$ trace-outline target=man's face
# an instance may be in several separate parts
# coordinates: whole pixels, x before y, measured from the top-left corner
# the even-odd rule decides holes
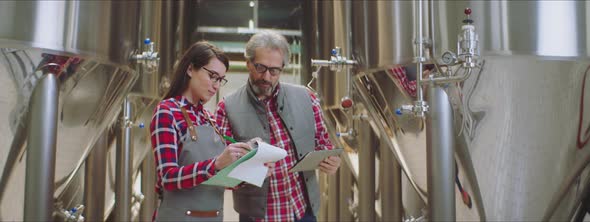
[[[260,97],[266,97],[270,96],[276,87],[278,83],[280,74],[282,72],[283,64],[283,55],[280,50],[276,49],[259,48],[255,50],[255,57],[254,61],[247,61],[247,65],[249,72],[249,80],[255,94]]]

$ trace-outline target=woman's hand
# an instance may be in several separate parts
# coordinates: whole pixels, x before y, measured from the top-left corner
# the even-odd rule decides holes
[[[233,143],[227,146],[221,154],[216,158],[215,167],[216,170],[220,170],[224,168],[234,162],[242,156],[246,154],[251,150],[251,146],[249,144],[240,142],[238,143]]]

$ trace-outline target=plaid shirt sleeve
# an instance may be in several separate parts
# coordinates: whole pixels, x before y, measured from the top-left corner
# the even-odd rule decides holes
[[[315,146],[316,146],[315,150],[329,150],[333,149],[333,145],[329,139],[329,135],[326,128],[325,124],[323,120],[323,115],[320,104],[320,101],[313,92],[309,91],[310,96],[312,101],[312,107],[314,115],[315,125],[316,130],[315,139]]]
[[[225,103],[224,99],[221,99],[221,100],[218,104],[216,112],[215,119],[216,123],[221,134],[233,138],[233,134],[232,132],[230,123],[228,117],[227,119],[227,114],[225,110]],[[226,140],[226,145],[228,145],[232,142]]]
[[[160,103],[157,107],[152,119],[150,126],[153,152],[154,152],[158,183],[155,188],[163,188],[167,190],[175,190],[192,188],[207,180],[215,174],[215,168],[214,166],[215,158],[183,166],[179,166],[178,157],[180,146],[179,134],[173,112],[167,104]]]

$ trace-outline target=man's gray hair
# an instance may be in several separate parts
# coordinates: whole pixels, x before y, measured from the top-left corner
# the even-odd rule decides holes
[[[244,55],[246,59],[250,61],[254,61],[255,57],[255,53],[256,49],[261,48],[265,48],[279,50],[283,53],[283,65],[287,65],[289,63],[290,53],[290,49],[289,44],[284,36],[276,32],[272,31],[262,31],[252,36],[248,42],[247,42],[245,51]]]

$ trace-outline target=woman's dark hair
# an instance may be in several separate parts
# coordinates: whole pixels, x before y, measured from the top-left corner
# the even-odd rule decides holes
[[[195,43],[186,51],[181,59],[175,67],[170,87],[163,99],[166,99],[180,95],[187,89],[190,78],[186,72],[186,71],[192,63],[193,70],[197,70],[208,64],[211,59],[216,58],[224,64],[227,72],[229,65],[229,58],[223,51],[210,43],[206,41],[200,41]]]

